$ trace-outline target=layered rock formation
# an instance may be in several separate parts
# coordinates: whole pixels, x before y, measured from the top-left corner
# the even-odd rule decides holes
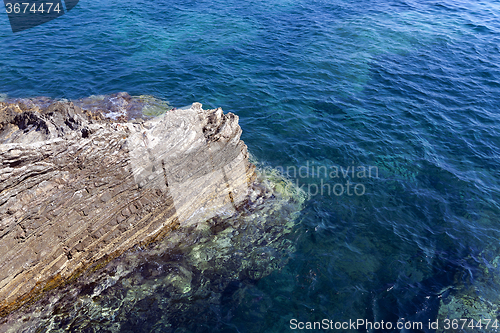
[[[257,170],[257,178],[249,189],[248,199],[236,214],[217,216],[205,221],[179,227],[168,234],[163,240],[146,247],[136,247],[96,270],[83,273],[73,282],[47,292],[43,298],[5,317],[0,319],[0,333],[35,332],[61,333],[66,332],[188,332],[223,331],[226,327],[228,318],[238,311],[265,312],[271,302],[255,289],[254,284],[260,279],[283,267],[294,250],[295,243],[292,231],[306,195],[277,173],[263,174]]]
[[[61,102],[46,100],[36,102],[14,101],[0,103],[0,316],[4,316],[30,301],[34,301],[46,292],[73,280],[84,272],[96,270],[134,246],[143,246],[159,240],[176,228],[199,228],[199,222],[218,217],[232,216],[249,202],[249,187],[254,187],[255,167],[248,160],[247,148],[240,138],[241,131],[236,114],[223,114],[222,109],[204,110],[198,102],[185,109],[171,110],[156,118],[127,121],[127,105],[140,105],[141,101],[131,102],[130,96],[123,94],[112,97],[122,101],[121,111],[126,110],[117,120],[107,120],[105,110],[85,109],[85,103]]]

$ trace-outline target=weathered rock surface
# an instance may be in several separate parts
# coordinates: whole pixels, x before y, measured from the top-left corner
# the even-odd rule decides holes
[[[162,240],[146,247],[138,247],[126,252],[97,270],[85,272],[72,282],[47,292],[43,298],[0,319],[0,333],[62,332],[206,332],[208,327],[214,332],[224,331],[226,319],[237,311],[266,312],[272,302],[259,292],[255,294],[254,284],[260,279],[283,267],[294,250],[293,232],[296,221],[306,194],[275,172],[263,173],[257,170],[257,178],[250,188],[249,200],[235,214],[219,216],[194,224],[182,226],[171,232]]]
[[[197,223],[218,216],[231,216],[248,200],[248,190],[255,176],[254,167],[248,160],[247,148],[240,138],[241,131],[236,114],[223,114],[222,109],[204,110],[198,102],[187,108],[169,111],[161,116],[147,120],[113,122],[104,118],[104,113],[86,110],[71,102],[48,102],[44,104],[14,103],[0,103],[0,316],[4,316],[45,292],[66,283],[89,269],[96,269],[138,244],[144,245],[159,240],[176,228],[197,227]]]

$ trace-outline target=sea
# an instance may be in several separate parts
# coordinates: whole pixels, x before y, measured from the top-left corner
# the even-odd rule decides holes
[[[500,319],[500,165],[500,2],[495,0],[251,0],[81,1],[71,11],[53,21],[13,34],[5,9],[0,10],[0,99],[46,97],[71,100],[126,91],[132,96],[151,95],[179,108],[200,101],[205,109],[219,107],[238,116],[244,142],[260,169],[277,170],[308,195],[287,240],[294,247],[282,265],[257,278],[230,282],[219,300],[190,308],[188,299],[175,311],[168,312],[167,325],[157,324],[162,314],[156,304],[125,299],[119,316],[108,316],[109,322],[83,319],[77,323],[46,326],[38,331],[111,332],[393,332],[494,332],[500,327],[484,327],[485,322]],[[156,300],[169,295],[158,293]]]

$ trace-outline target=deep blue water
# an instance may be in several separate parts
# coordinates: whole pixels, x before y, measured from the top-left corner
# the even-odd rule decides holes
[[[222,332],[288,332],[290,318],[311,321],[327,318],[337,321],[362,318],[395,322],[401,319],[427,321],[436,317],[443,290],[492,278],[478,268],[500,254],[496,247],[500,234],[500,3],[496,1],[467,2],[449,0],[427,1],[365,1],[255,0],[243,2],[230,0],[149,2],[145,1],[81,1],[71,12],[51,22],[17,34],[11,32],[5,12],[0,12],[0,92],[12,97],[45,96],[70,99],[126,91],[133,95],[151,94],[179,107],[198,101],[206,107],[220,107],[239,116],[245,142],[256,159],[268,166],[288,168],[290,177],[311,192],[321,180],[332,186],[349,181],[364,185],[364,195],[311,195],[293,237],[297,250],[286,267],[255,283],[247,292],[241,305],[228,304],[214,320]],[[338,178],[319,177],[311,172],[318,167],[373,167],[379,177],[344,177],[340,170]],[[293,175],[290,171],[309,165],[306,173]]]

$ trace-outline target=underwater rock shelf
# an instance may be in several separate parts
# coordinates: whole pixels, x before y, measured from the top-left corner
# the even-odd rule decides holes
[[[82,273],[98,269],[134,246],[144,246],[162,239],[175,229],[186,228],[196,229],[198,223],[219,216],[232,216],[248,202],[249,192],[256,177],[254,165],[249,162],[246,145],[240,139],[241,131],[236,114],[223,114],[222,109],[204,110],[199,102],[182,109],[172,109],[157,117],[137,117],[131,114],[150,104],[122,93],[98,100],[108,109],[97,107],[89,101],[13,100],[0,103],[0,317],[4,317],[28,302],[37,300],[42,294],[76,279]]]

